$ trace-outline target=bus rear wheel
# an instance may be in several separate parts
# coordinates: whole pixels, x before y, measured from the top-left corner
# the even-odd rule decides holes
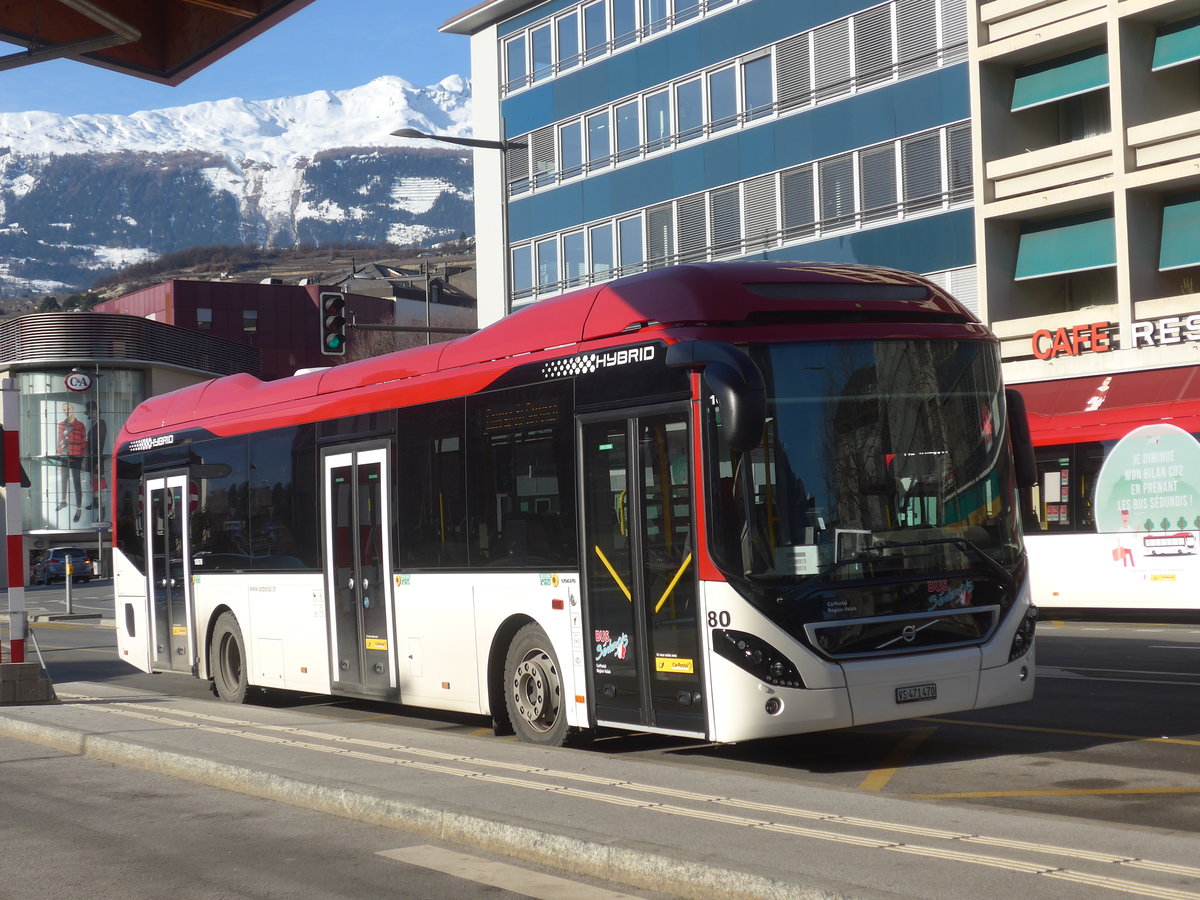
[[[223,612],[217,620],[210,645],[210,667],[212,672],[214,693],[223,701],[240,704],[245,702],[249,686],[245,665],[246,658],[244,640],[237,620],[232,612]]]
[[[563,746],[567,736],[566,714],[562,700],[562,686],[561,671],[551,644],[544,631],[537,624],[529,623],[517,632],[507,652],[505,666],[505,700],[507,712],[516,735],[525,742],[550,746]]]

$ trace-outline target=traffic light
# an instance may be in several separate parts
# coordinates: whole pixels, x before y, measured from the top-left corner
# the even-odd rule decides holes
[[[346,334],[345,297],[339,292],[323,292],[319,295],[321,327],[321,354],[341,356],[345,354],[347,338]]]

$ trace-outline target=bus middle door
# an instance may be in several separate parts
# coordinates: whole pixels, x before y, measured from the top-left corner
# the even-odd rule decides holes
[[[190,558],[186,499],[188,495],[188,476],[180,474],[147,479],[145,484],[146,548],[147,581],[151,605],[151,628],[153,644],[153,671],[195,672],[196,660],[195,626],[189,574]]]
[[[689,427],[686,408],[670,406],[627,415],[580,416],[583,482],[582,495],[584,582],[587,611],[590,676],[598,724],[639,726],[676,734],[703,735],[706,730],[697,609],[697,583],[693,549]]]
[[[325,541],[328,611],[333,692],[393,699],[397,690],[389,537],[387,448],[378,446],[348,451],[339,450],[324,457]]]

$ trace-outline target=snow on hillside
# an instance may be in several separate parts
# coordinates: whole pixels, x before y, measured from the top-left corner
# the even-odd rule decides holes
[[[417,87],[402,78],[386,75],[358,88],[261,101],[230,99],[121,115],[64,116],[46,112],[0,113],[0,295],[21,291],[36,280],[86,284],[90,271],[110,270],[129,262],[187,246],[217,243],[289,244],[341,240],[425,242],[470,228],[470,151],[464,150],[447,162],[447,144],[394,138],[389,133],[402,127],[455,136],[471,135],[471,86],[467,79],[454,75],[428,87]]]
[[[470,83],[460,76],[450,76],[437,84],[419,89],[400,77],[384,76],[360,87],[342,91],[321,91],[295,97],[253,102],[235,98],[131,114],[66,116],[44,112],[0,113],[0,146],[20,154],[112,153],[127,150],[163,153],[195,150],[216,151],[229,156],[269,161],[306,156],[325,150],[355,146],[369,147],[425,144],[390,137],[391,131],[404,127],[458,136],[470,135]]]

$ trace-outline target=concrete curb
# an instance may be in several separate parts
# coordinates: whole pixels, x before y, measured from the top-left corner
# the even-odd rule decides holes
[[[480,849],[579,874],[699,900],[716,897],[734,900],[849,900],[848,895],[697,862],[682,861],[642,847],[610,842],[601,843],[471,815],[373,796],[353,790],[329,786],[175,752],[159,750],[124,741],[15,719],[0,714],[0,736],[207,785]]]

